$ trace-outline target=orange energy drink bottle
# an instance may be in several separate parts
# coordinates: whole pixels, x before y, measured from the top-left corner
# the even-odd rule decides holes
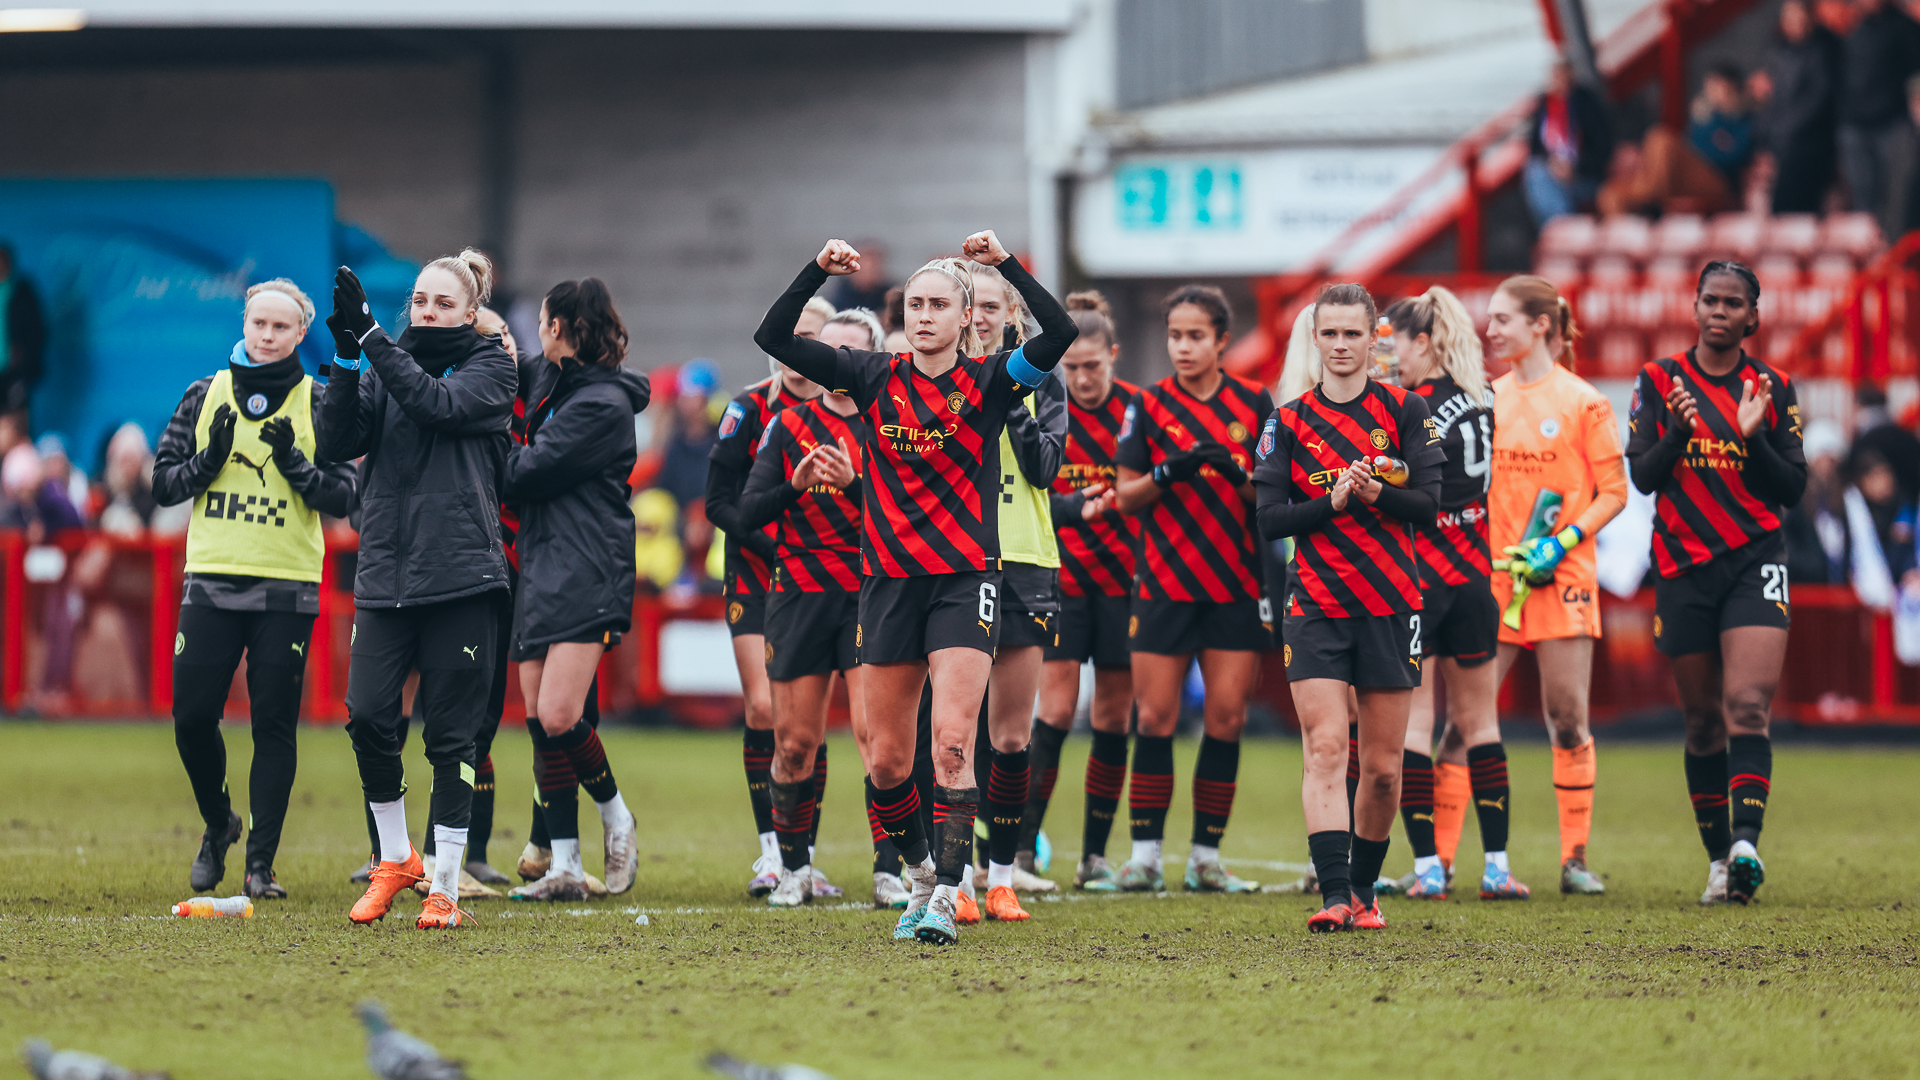
[[[251,918],[254,912],[252,901],[244,895],[224,898],[196,897],[173,905],[172,914],[184,918],[224,918],[228,917]]]
[[[1404,486],[1409,477],[1409,467],[1404,460],[1383,456],[1375,456],[1372,463],[1374,475],[1386,484],[1398,487]]]

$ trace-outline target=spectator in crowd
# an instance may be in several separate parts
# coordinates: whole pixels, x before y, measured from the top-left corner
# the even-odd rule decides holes
[[[116,430],[108,441],[101,478],[94,488],[93,500],[97,508],[95,518],[101,531],[114,535],[136,538],[142,536],[153,519],[157,504],[151,492],[152,451],[145,433],[137,423],[129,421]],[[184,520],[179,529],[184,531]]]
[[[1785,0],[1779,15],[1779,42],[1767,68],[1772,91],[1765,115],[1766,144],[1776,172],[1771,203],[1772,213],[1818,213],[1834,178],[1838,73],[1841,39],[1814,19],[1805,0]]]
[[[1796,584],[1842,583],[1847,580],[1846,538],[1844,493],[1847,483],[1844,468],[1846,445],[1839,426],[1830,420],[1818,420],[1806,425],[1802,447],[1808,464],[1808,483],[1800,503],[1789,509],[1785,526],[1789,580]]]
[[[1894,472],[1897,484],[1909,498],[1920,492],[1920,437],[1899,425],[1890,413],[1886,393],[1875,384],[1862,382],[1856,391],[1856,403],[1854,451],[1872,450],[1889,463]]]
[[[1920,583],[1920,570],[1916,569],[1915,535],[1916,503],[1914,491],[1901,485],[1895,467],[1879,446],[1857,440],[1848,457],[1847,472],[1852,485],[1845,493],[1850,577],[1859,600],[1869,608],[1890,609],[1898,586]]]
[[[4,458],[15,447],[25,443],[29,440],[28,428],[25,414],[20,412],[0,413],[0,460]]]
[[[1721,174],[1732,191],[1741,190],[1743,174],[1752,160],[1755,148],[1755,125],[1743,88],[1744,74],[1731,64],[1720,64],[1706,74],[1701,91],[1692,104],[1689,140],[1695,151]]]
[[[677,506],[683,508],[704,496],[707,478],[708,456],[717,439],[712,406],[720,387],[719,374],[712,360],[699,358],[682,365],[676,380],[672,431],[667,442],[656,484],[674,497]]]
[[[1911,131],[1906,102],[1906,83],[1920,65],[1920,25],[1894,0],[1856,0],[1861,19],[1844,41],[1841,64],[1838,141],[1840,168],[1853,209],[1875,214],[1889,233],[1904,218],[1898,209],[1889,210],[1891,169]]]
[[[1559,216],[1579,212],[1593,204],[1613,154],[1613,136],[1604,101],[1593,90],[1575,84],[1570,64],[1560,59],[1552,68],[1547,89],[1540,95],[1529,126],[1530,153],[1523,177],[1525,197],[1537,225]]]
[[[1600,190],[1595,203],[1602,214],[1631,213],[1661,214],[1665,212],[1709,214],[1733,207],[1735,187],[1681,135],[1665,125],[1657,124],[1649,128],[1641,143],[1623,143],[1613,165],[1611,174]]]
[[[0,411],[11,413],[24,410],[41,376],[46,333],[43,309],[34,287],[16,271],[14,248],[0,240]]]
[[[834,287],[827,299],[839,310],[855,307],[863,307],[875,312],[883,310],[893,283],[889,280],[887,268],[887,249],[881,241],[871,239],[857,241],[856,248],[861,254],[861,268],[851,274],[835,278]]]
[[[48,432],[35,442],[35,447],[41,458],[44,472],[49,479],[60,484],[66,492],[69,502],[77,508],[88,507],[90,490],[85,473],[72,463],[63,436],[57,433]]]
[[[678,508],[671,495],[659,488],[640,491],[631,502],[636,524],[636,561],[638,584],[643,594],[658,595],[670,588],[680,576],[684,562],[684,552],[678,537]]]
[[[883,350],[896,355],[908,351],[909,345],[904,329],[904,287],[896,286],[887,290],[880,316],[884,333]]]
[[[84,528],[85,520],[70,500],[64,481],[48,476],[40,453],[33,446],[22,443],[10,450],[0,462],[0,529],[26,532],[28,544],[37,545],[65,530]]]

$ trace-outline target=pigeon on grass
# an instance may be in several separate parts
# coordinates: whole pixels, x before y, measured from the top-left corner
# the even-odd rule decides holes
[[[161,1072],[141,1072],[128,1069],[98,1056],[74,1050],[55,1051],[46,1041],[35,1039],[23,1044],[20,1057],[36,1080],[169,1080],[168,1074]]]
[[[368,1033],[367,1061],[370,1071],[381,1080],[465,1080],[464,1066],[459,1062],[443,1058],[431,1045],[391,1026],[383,1005],[369,999],[358,1004],[354,1010]]]

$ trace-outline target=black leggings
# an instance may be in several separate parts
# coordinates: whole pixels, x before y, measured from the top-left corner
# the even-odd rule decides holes
[[[253,750],[249,779],[251,823],[247,843],[247,869],[273,867],[297,766],[297,727],[304,680],[305,656],[316,616],[292,612],[234,611],[191,605],[181,608],[175,648],[173,713],[178,751],[190,779],[201,816],[210,831],[225,833],[231,809],[226,783],[226,751],[219,725],[234,675],[244,652],[251,709]]]
[[[420,723],[425,754],[435,773],[429,820],[453,828],[469,827],[478,745],[495,659],[495,597],[482,595],[411,608],[363,609],[356,611],[346,701],[349,718],[347,729],[357,756],[365,796],[368,802],[390,802],[403,797],[406,788],[400,750],[406,727],[400,710],[406,679],[416,666],[421,674],[412,712]]]

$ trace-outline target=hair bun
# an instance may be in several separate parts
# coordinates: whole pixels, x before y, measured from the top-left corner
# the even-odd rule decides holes
[[[1089,311],[1097,313],[1108,318],[1112,317],[1111,305],[1101,292],[1090,289],[1069,293],[1064,299],[1063,304],[1067,311]]]
[[[457,258],[468,267],[474,278],[477,288],[476,304],[484,304],[490,299],[494,282],[494,265],[488,256],[477,249],[469,247],[462,249]]]

